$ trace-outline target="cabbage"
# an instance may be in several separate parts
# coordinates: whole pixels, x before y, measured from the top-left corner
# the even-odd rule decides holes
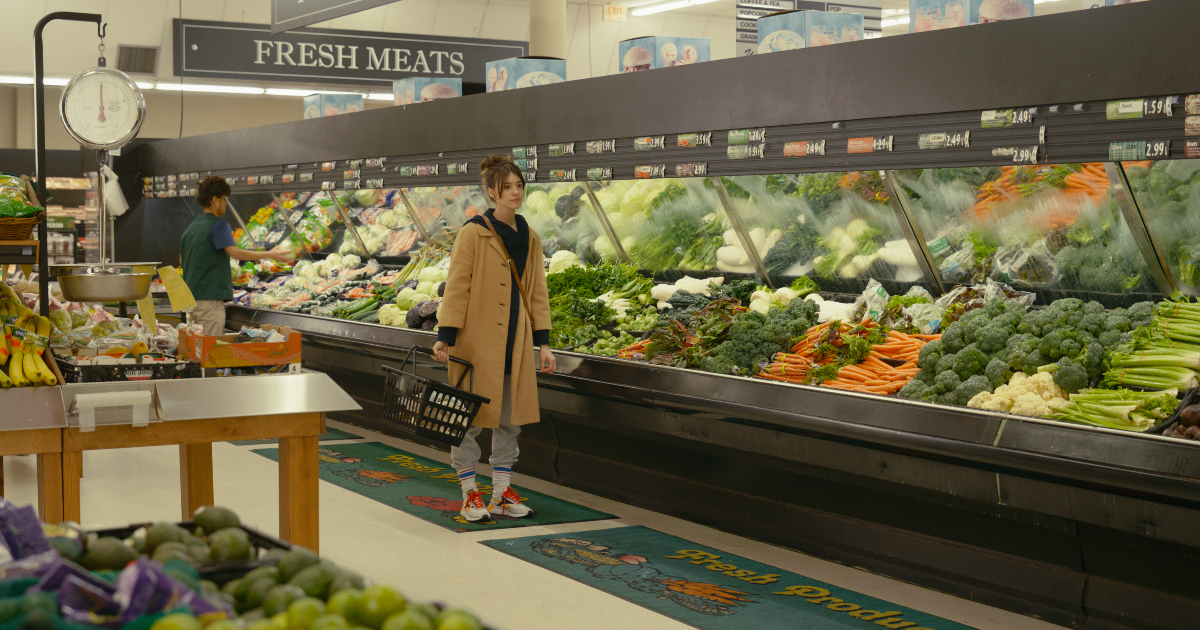
[[[448,272],[444,270],[433,267],[427,267],[420,270],[417,275],[417,280],[422,283],[431,283],[436,284],[448,279]]]
[[[551,257],[549,264],[548,273],[552,274],[560,272],[573,267],[582,267],[583,265],[577,255],[569,250],[560,250]]]
[[[538,190],[529,194],[525,199],[524,206],[526,211],[535,216],[553,210],[554,206],[548,195],[544,191]]]
[[[378,200],[378,191],[373,189],[366,190],[357,190],[355,193],[355,199],[360,206],[367,207],[373,206]]]

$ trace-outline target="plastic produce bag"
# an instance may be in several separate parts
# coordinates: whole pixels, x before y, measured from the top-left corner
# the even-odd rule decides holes
[[[944,312],[943,308],[934,304],[915,304],[905,308],[905,314],[912,318],[913,324],[919,328],[922,334],[935,334],[940,330],[942,317]]]
[[[945,282],[950,283],[962,282],[970,279],[975,257],[974,246],[968,242],[964,242],[963,247],[956,252],[948,256],[939,266],[939,270]]]
[[[1003,247],[996,252],[991,278],[1003,282],[1033,286],[1053,284],[1059,280],[1059,274],[1053,256],[1042,239],[1029,248]]]
[[[855,321],[861,322],[867,318],[877,321],[885,310],[890,297],[888,293],[877,280],[872,279],[865,290],[854,303],[851,309]]]

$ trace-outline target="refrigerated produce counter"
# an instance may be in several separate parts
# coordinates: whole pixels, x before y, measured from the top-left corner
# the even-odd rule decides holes
[[[895,296],[920,288],[939,298],[963,285],[1002,284],[1036,308],[1070,297],[1115,309],[1199,291],[1200,149],[1190,117],[1200,116],[1200,80],[1182,63],[1200,50],[1179,16],[1195,9],[1185,0],[1160,1],[604,78],[149,144],[142,159],[148,174],[192,180],[211,172],[232,177],[249,234],[296,241],[315,262],[239,296],[228,323],[287,325],[303,333],[305,366],[330,373],[365,409],[341,419],[380,431],[381,365],[398,363],[410,345],[432,345],[434,335],[362,310],[363,320],[333,317],[339,305],[319,288],[376,257],[371,274],[398,268],[436,248],[484,204],[472,166],[491,153],[514,154],[530,180],[523,212],[552,254],[569,251],[585,262],[629,262],[659,280],[698,277],[752,278],[774,289],[808,276],[827,298],[856,296],[875,284]],[[1187,628],[1200,612],[1190,577],[1200,558],[1200,442],[1085,426],[949,404],[945,397],[926,402],[560,351],[557,373],[538,377],[543,420],[524,431],[520,472],[1078,628]],[[131,215],[162,229],[186,221],[184,200],[152,189]],[[1044,65],[1048,58],[1069,69],[1113,58],[1103,72],[1062,76]],[[586,350],[584,340],[563,339],[558,346]],[[444,369],[430,362],[418,369],[435,378]]]

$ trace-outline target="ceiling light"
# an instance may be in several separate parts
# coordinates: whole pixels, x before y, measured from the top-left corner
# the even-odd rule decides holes
[[[359,92],[335,91],[326,90],[308,89],[268,88],[264,91],[267,95],[278,96],[307,96],[317,94],[362,94]]]
[[[260,87],[230,86],[195,84],[182,84],[171,82],[160,82],[156,84],[156,88],[160,90],[206,92],[236,94],[255,94],[259,95],[264,94],[265,89]]]
[[[30,77],[8,76],[0,76],[0,84],[27,84],[31,85],[34,83],[34,79]]]
[[[692,0],[677,0],[677,1],[658,4],[636,8],[629,12],[634,16],[639,17],[657,13],[691,6]]]
[[[394,95],[387,93],[372,93],[367,96],[367,100],[379,100],[394,101]]]
[[[905,25],[910,23],[910,18],[906,16],[899,18],[884,20],[881,23],[881,27],[885,28],[893,26]]]

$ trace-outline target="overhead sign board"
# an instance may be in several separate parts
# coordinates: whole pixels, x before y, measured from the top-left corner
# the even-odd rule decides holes
[[[392,3],[398,0],[271,0],[271,33],[275,34],[354,13],[364,10]]]
[[[303,28],[275,35],[264,25],[174,19],[174,75],[182,77],[316,83],[339,85],[377,85],[391,90],[393,80],[411,77],[455,77],[469,83],[484,84],[486,62],[527,55],[528,46],[526,42]]]

